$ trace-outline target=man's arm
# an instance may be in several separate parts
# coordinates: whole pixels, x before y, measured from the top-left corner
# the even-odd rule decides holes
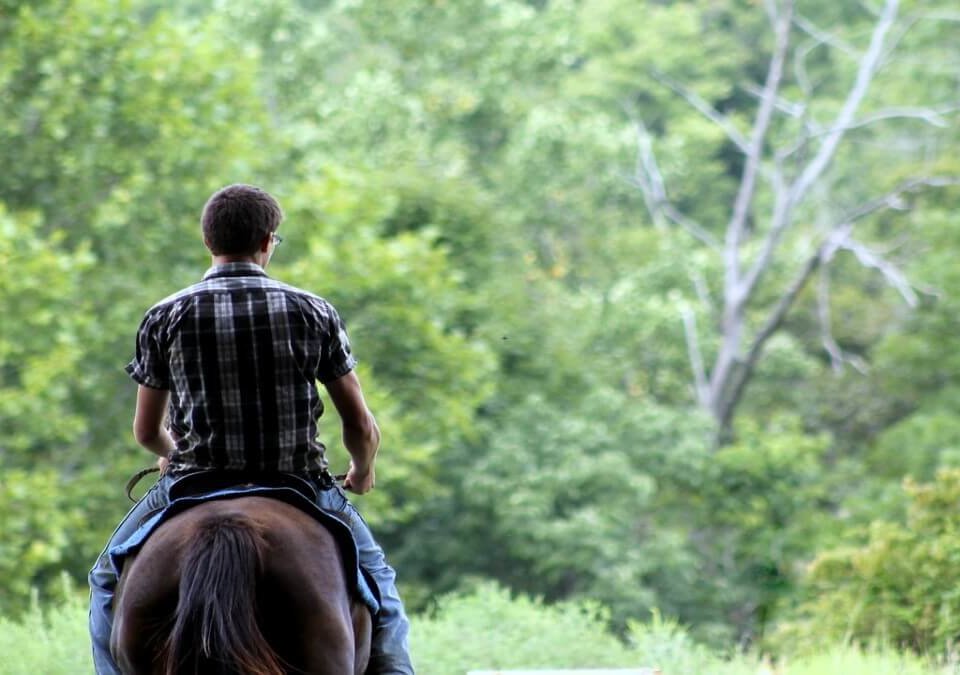
[[[176,445],[163,423],[169,399],[169,391],[152,388],[139,384],[133,428],[134,437],[139,444],[162,459],[158,464],[165,469],[165,460]]]
[[[374,464],[380,441],[380,431],[373,415],[368,408],[364,399],[359,380],[355,372],[351,371],[342,377],[324,384],[341,418],[343,443],[351,456],[351,463],[344,484],[345,488],[358,494],[366,493],[374,487],[375,481]]]

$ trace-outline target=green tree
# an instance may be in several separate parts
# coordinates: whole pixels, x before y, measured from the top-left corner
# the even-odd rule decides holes
[[[84,350],[81,339],[91,317],[83,315],[93,307],[82,291],[82,281],[95,262],[87,247],[71,248],[65,242],[68,236],[61,229],[44,236],[41,217],[35,213],[9,214],[0,206],[0,262],[6,272],[0,282],[0,302],[8,319],[0,325],[0,425],[4,430],[0,448],[0,461],[7,468],[24,468],[31,464],[43,462],[72,465],[75,459],[62,451],[87,433],[88,421],[74,409],[70,382],[77,377],[83,362]]]
[[[938,472],[933,482],[921,485],[908,479],[903,486],[908,499],[907,517],[904,522],[877,521],[870,526],[864,544],[838,547],[823,552],[811,564],[805,587],[809,598],[798,610],[796,619],[782,627],[781,639],[786,643],[795,640],[852,639],[861,644],[882,641],[923,653],[946,653],[955,641],[960,630],[960,596],[957,592],[957,562],[960,558],[960,541],[955,534],[960,526],[955,506],[960,494],[960,470],[945,469]]]

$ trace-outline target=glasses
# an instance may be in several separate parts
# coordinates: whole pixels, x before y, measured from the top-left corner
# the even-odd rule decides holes
[[[281,236],[275,233],[271,233],[272,239],[272,241],[275,247],[280,245],[284,240],[285,239]]]

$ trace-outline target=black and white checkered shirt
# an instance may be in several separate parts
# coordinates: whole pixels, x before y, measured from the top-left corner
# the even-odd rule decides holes
[[[325,447],[317,438],[317,425],[324,408],[315,383],[332,381],[353,370],[355,363],[343,323],[333,306],[318,296],[271,279],[254,263],[229,263],[211,268],[200,282],[166,298],[147,311],[137,334],[136,355],[125,370],[141,385],[170,391],[169,424],[177,446],[171,457],[171,469],[179,471],[204,468],[311,473],[326,468]]]

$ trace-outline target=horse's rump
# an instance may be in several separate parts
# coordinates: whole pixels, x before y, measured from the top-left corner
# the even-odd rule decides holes
[[[342,557],[333,536],[317,520],[286,503],[260,496],[201,503],[163,523],[125,564],[114,601],[115,617],[111,648],[123,672],[172,675],[188,673],[278,675],[285,673],[363,673],[369,649],[371,617],[365,606],[354,601],[347,584]]]

